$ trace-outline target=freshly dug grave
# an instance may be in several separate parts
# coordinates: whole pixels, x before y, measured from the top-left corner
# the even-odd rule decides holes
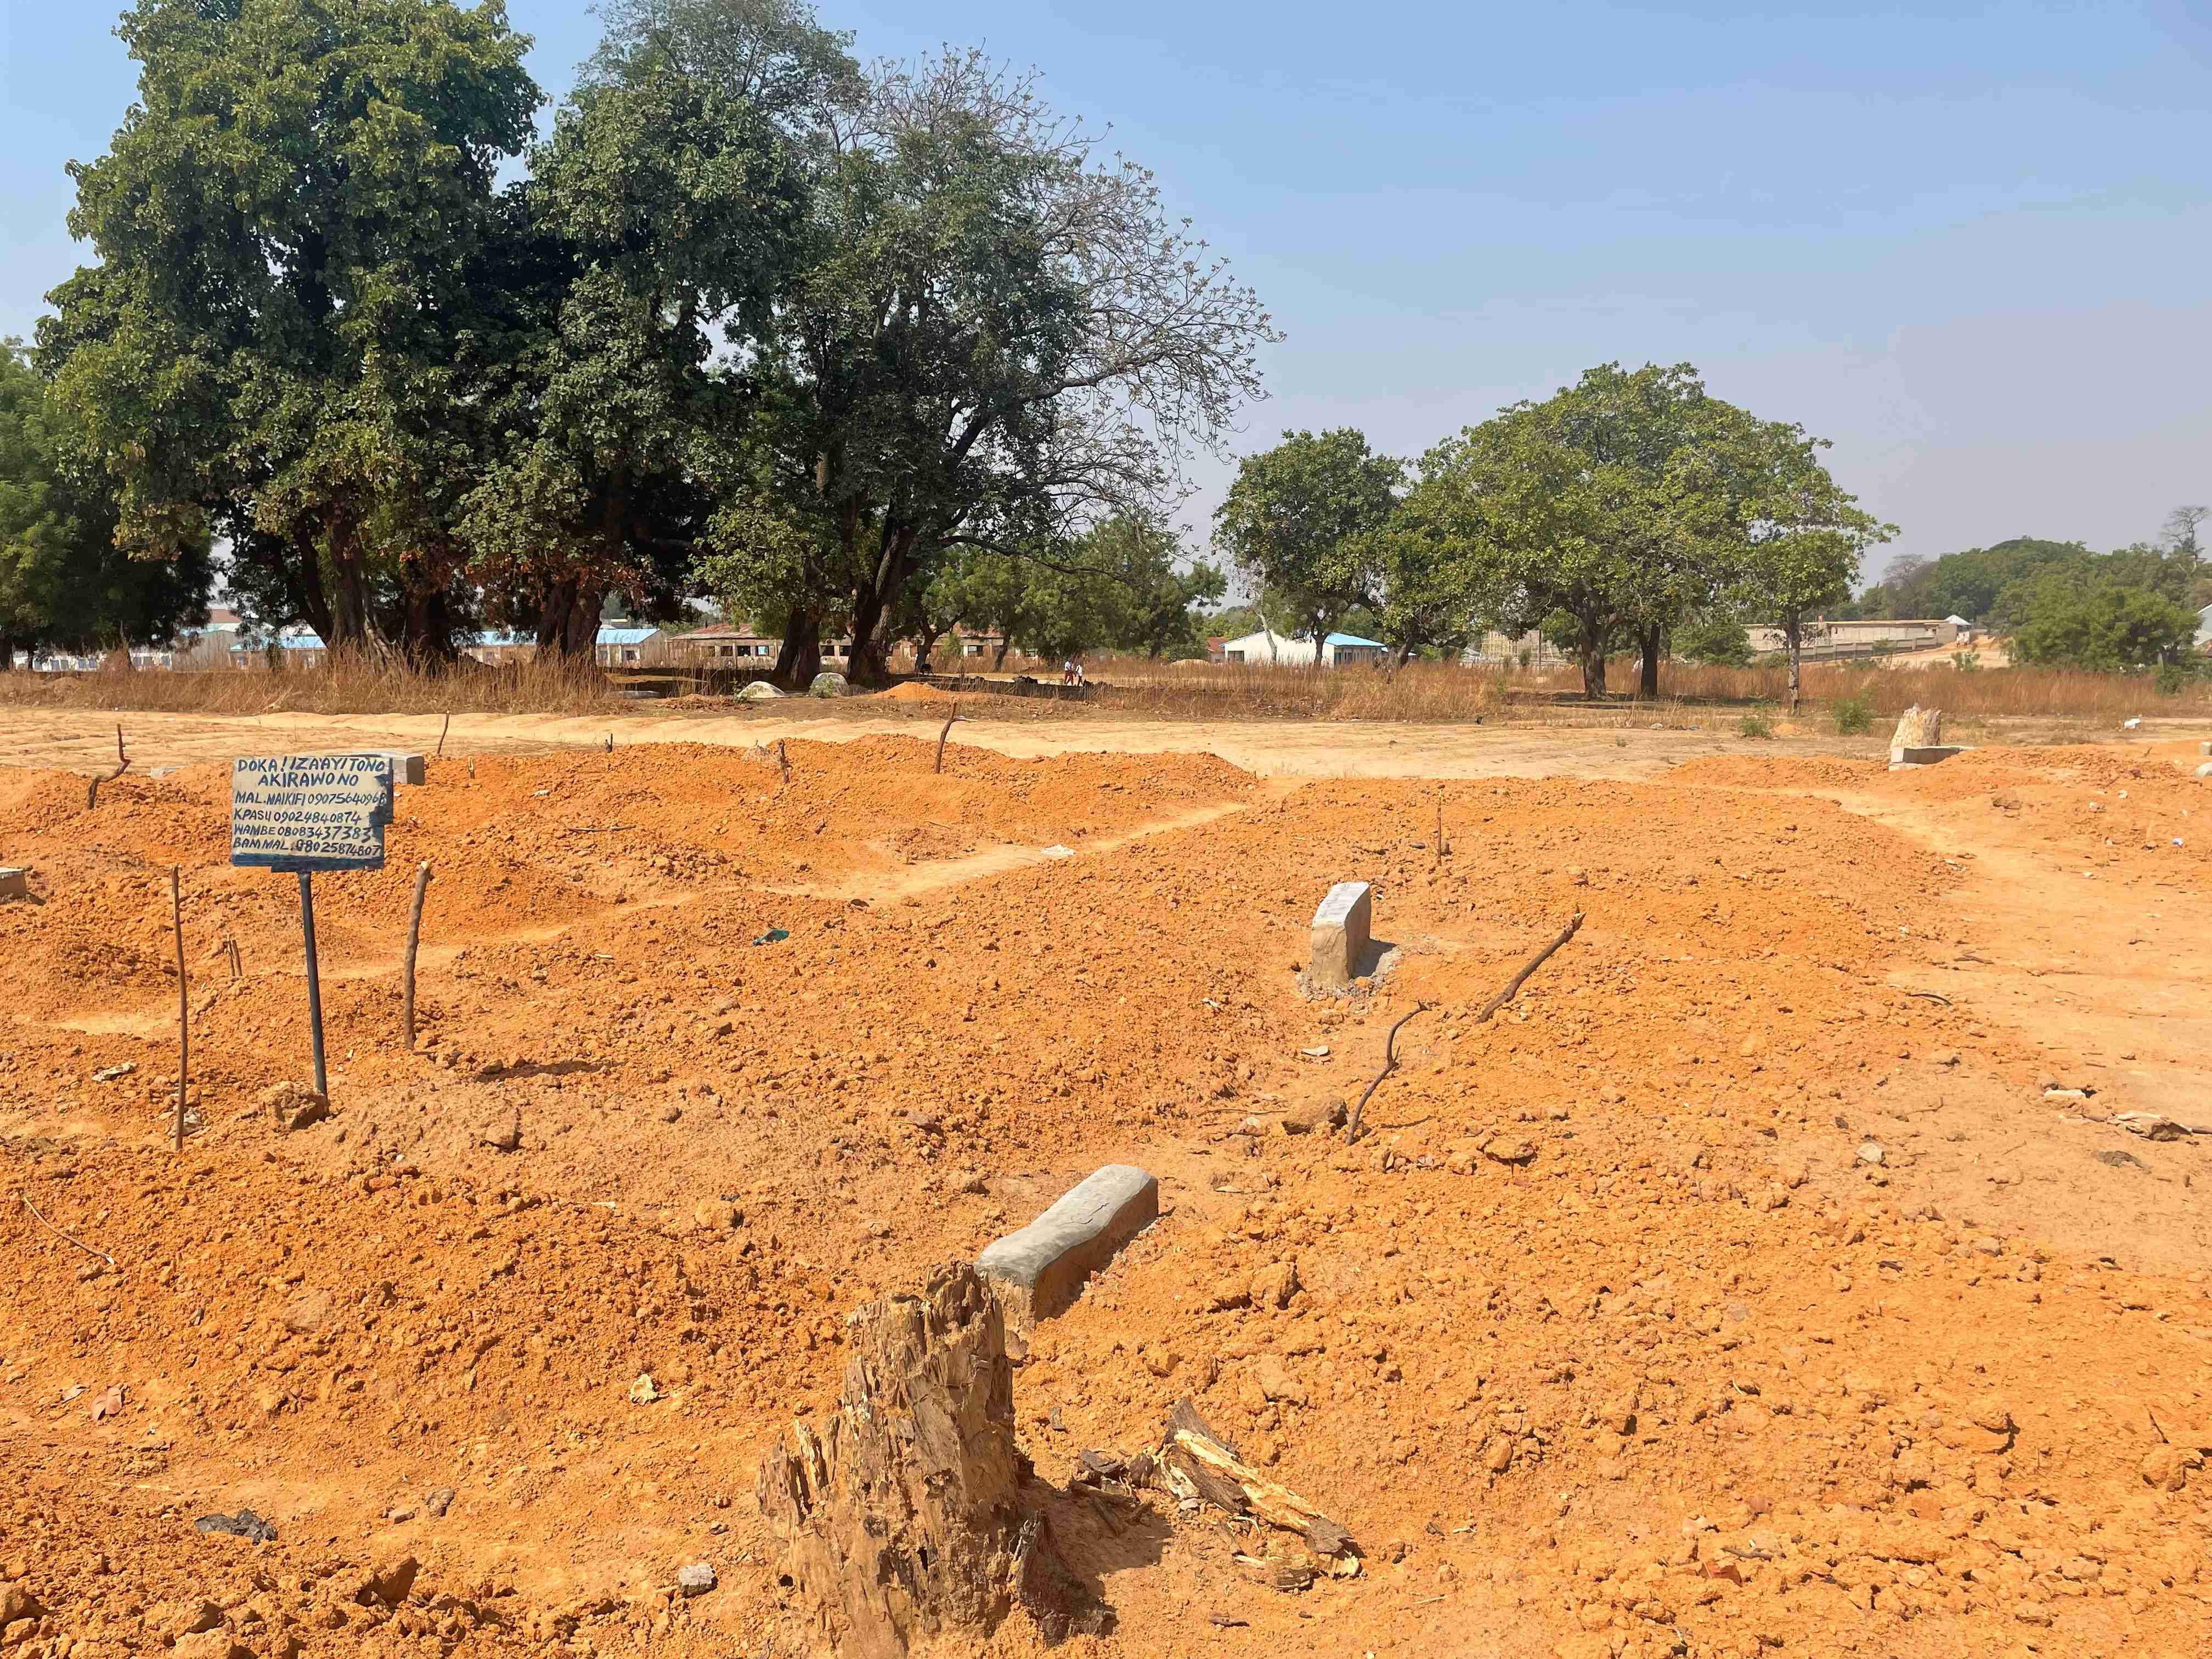
[[[1980,1174],[2069,1134],[2042,1097],[2049,1034],[1911,993],[1972,947],[1978,869],[1837,803],[1966,811],[2157,900],[2177,927],[2212,921],[2193,850],[2106,835],[2124,787],[2147,831],[2205,799],[2173,769],[2136,777],[2058,754],[1962,758],[1925,774],[1686,775],[1664,784],[1340,782],[1269,794],[1206,758],[1095,757],[1036,763],[878,740],[760,756],[660,750],[434,763],[428,787],[402,793],[385,872],[321,882],[333,1115],[286,1135],[260,1101],[307,1064],[289,883],[222,865],[222,778],[211,769],[110,785],[93,813],[58,780],[9,780],[0,861],[33,866],[40,903],[1,908],[0,1146],[12,1249],[0,1279],[0,1556],[27,1652],[252,1651],[802,1653],[812,1627],[750,1493],[776,1437],[834,1403],[849,1311],[977,1251],[1102,1162],[1135,1162],[1161,1177],[1165,1212],[1013,1372],[1017,1440],[1060,1556],[1114,1620],[1069,1652],[1939,1653],[2183,1649],[2205,1618],[2211,1260],[2192,1201],[2199,1142],[2132,1143],[2128,1168],[2089,1156],[2022,1205]],[[1185,1398],[1249,1460],[1351,1530],[1364,1569],[1291,1595],[1255,1580],[1210,1518],[1156,1491],[1099,1496],[1077,1477],[1085,1451],[1138,1452]],[[1314,900],[1334,879],[1374,882],[1377,934],[1399,951],[1382,984],[1314,1004],[1296,989]],[[174,991],[162,938],[170,863],[185,865],[195,1133],[172,1157]],[[413,862],[434,860],[416,1054],[398,1046],[396,959]],[[1356,1145],[1325,1124],[1378,1069],[1385,1030],[1421,1002]],[[1076,856],[928,887],[930,865],[1052,841]],[[1492,1021],[1474,1014],[1576,909],[1585,925]],[[249,1508],[276,1527],[272,1544],[194,1531],[195,1518]],[[912,865],[887,840],[943,823],[956,839]],[[991,1649],[1029,1653],[1047,1638],[1017,1607]],[[1927,799],[1967,759],[1987,769],[1978,796]],[[716,1588],[684,1596],[678,1569],[705,1562]],[[2127,1247],[2082,1242],[2123,1209]]]

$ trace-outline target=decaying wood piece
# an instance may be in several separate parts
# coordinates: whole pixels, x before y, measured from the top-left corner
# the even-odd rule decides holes
[[[1305,1499],[1249,1468],[1235,1450],[1202,1419],[1187,1398],[1172,1413],[1158,1455],[1159,1472],[1168,1490],[1181,1498],[1200,1500],[1237,1517],[1246,1517],[1295,1535],[1304,1550],[1279,1540],[1261,1555],[1239,1554],[1239,1562],[1258,1569],[1265,1581],[1286,1589],[1304,1588],[1317,1572],[1349,1577],[1361,1571],[1360,1553],[1347,1531]],[[1304,1583],[1297,1583],[1301,1569],[1306,1569]]]
[[[762,1462],[756,1491],[763,1514],[787,1547],[787,1571],[836,1651],[860,1659],[901,1659],[911,1641],[942,1634],[988,1635],[1020,1600],[1050,1640],[1103,1627],[1104,1613],[1061,1563],[1042,1516],[1025,1514],[1018,1493],[1024,1470],[1015,1447],[1012,1373],[999,1307],[971,1266],[949,1263],[933,1269],[918,1293],[895,1294],[863,1307],[848,1321],[851,1351],[836,1413],[823,1425],[794,1424]]]

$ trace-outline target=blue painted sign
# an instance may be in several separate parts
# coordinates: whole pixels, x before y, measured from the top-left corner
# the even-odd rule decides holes
[[[382,868],[384,861],[384,827],[392,817],[393,769],[390,755],[354,753],[236,759],[234,763],[231,863],[293,872]]]

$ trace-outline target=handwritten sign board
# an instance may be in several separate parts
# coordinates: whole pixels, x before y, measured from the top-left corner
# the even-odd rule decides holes
[[[357,753],[240,758],[234,762],[231,863],[289,872],[382,868],[384,860],[383,830],[392,817],[393,770],[390,755]]]

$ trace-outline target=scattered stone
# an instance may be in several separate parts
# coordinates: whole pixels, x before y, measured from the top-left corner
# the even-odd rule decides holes
[[[168,1659],[256,1659],[251,1650],[237,1641],[228,1631],[217,1629],[179,1638],[168,1652]]]
[[[1312,918],[1309,981],[1313,989],[1333,992],[1346,989],[1360,973],[1370,944],[1372,916],[1371,887],[1366,883],[1342,882],[1332,886]]]
[[[1073,850],[1063,844],[1055,844],[1042,848],[1042,855],[1056,861],[1069,860],[1075,856]]]
[[[2042,1097],[2048,1100],[2071,1102],[2088,1099],[2091,1091],[2082,1089],[2061,1087],[2051,1085],[2045,1088]]]
[[[418,1510],[412,1505],[402,1504],[388,1511],[386,1519],[392,1524],[404,1524],[415,1519]]]
[[[732,1203],[718,1198],[707,1198],[696,1200],[693,1207],[693,1220],[695,1227],[714,1231],[726,1231],[735,1228],[739,1223],[739,1212]]]
[[[845,676],[831,672],[824,672],[817,674],[809,684],[808,696],[824,699],[847,696],[849,685]]]
[[[135,1062],[125,1061],[113,1066],[95,1069],[92,1074],[92,1080],[96,1083],[105,1083],[118,1080],[133,1073],[137,1069]]]
[[[677,1583],[678,1589],[684,1597],[690,1598],[704,1595],[715,1589],[718,1582],[714,1568],[709,1562],[699,1561],[683,1565],[678,1570]]]
[[[1294,1262],[1286,1261],[1264,1266],[1254,1274],[1249,1283],[1249,1296],[1254,1307],[1285,1309],[1301,1285]]]
[[[2193,1134],[2212,1133],[2212,1127],[2186,1124],[2162,1114],[2142,1111],[2132,1111],[2116,1115],[2111,1121],[2118,1127],[2153,1141],[2166,1141],[2184,1139]]]
[[[193,1523],[195,1529],[202,1534],[235,1535],[256,1543],[274,1542],[278,1535],[276,1527],[248,1508],[243,1508],[234,1516],[213,1514],[198,1517]]]
[[[1510,1136],[1498,1136],[1487,1140],[1481,1148],[1482,1155],[1495,1162],[1510,1164],[1524,1164],[1534,1160],[1538,1150],[1533,1143],[1526,1139]]]
[[[485,1124],[478,1132],[479,1143],[501,1152],[513,1152],[520,1148],[522,1139],[518,1109],[505,1116]]]
[[[780,699],[786,694],[766,680],[756,680],[750,683],[737,694],[738,701],[756,702]]]
[[[331,1303],[328,1292],[321,1290],[304,1290],[293,1297],[284,1308],[283,1319],[287,1328],[297,1334],[310,1334],[320,1329],[329,1317]]]
[[[353,1599],[364,1607],[378,1601],[388,1607],[397,1607],[406,1601],[419,1572],[419,1561],[411,1554],[402,1554],[377,1565],[361,1583]]]
[[[2113,1168],[2133,1168],[2146,1171],[2148,1167],[2130,1153],[2117,1149],[2106,1149],[2096,1152],[2094,1155],[2097,1161]]]
[[[656,1402],[661,1396],[650,1373],[641,1373],[629,1388],[629,1396],[634,1404],[647,1405]]]
[[[1514,1453],[1514,1443],[1510,1437],[1502,1433],[1492,1435],[1486,1443],[1481,1460],[1484,1468],[1492,1474],[1503,1474],[1510,1468]]]
[[[270,1115],[278,1133],[289,1133],[325,1121],[331,1115],[326,1097],[297,1082],[285,1082],[273,1085],[260,1096],[260,1109]]]
[[[1299,1135],[1340,1127],[1346,1121],[1348,1115],[1342,1100],[1328,1100],[1297,1107],[1281,1115],[1279,1125],[1286,1134]]]
[[[43,1615],[45,1609],[26,1587],[16,1582],[0,1587],[0,1627],[10,1625],[20,1620],[34,1620]],[[216,1618],[220,1619],[220,1609],[216,1609]]]
[[[988,1281],[1006,1315],[1007,1351],[1016,1358],[1026,1355],[1029,1335],[1037,1321],[1053,1317],[1073,1304],[1092,1274],[1109,1263],[1122,1247],[1158,1218],[1158,1182],[1133,1165],[1116,1164],[1103,1167],[1065,1194],[1030,1224],[988,1245],[977,1259],[975,1268]]]
[[[1856,1151],[1856,1159],[1859,1164],[1870,1166],[1881,1166],[1886,1161],[1886,1152],[1879,1143],[1870,1140],[1861,1143]]]
[[[2203,1455],[2193,1449],[2166,1444],[2152,1449],[2137,1468],[2142,1479],[2153,1488],[2170,1492],[2179,1492],[2187,1486],[2189,1471],[2203,1468]]]
[[[447,1486],[432,1490],[424,1499],[424,1507],[428,1515],[434,1518],[442,1518],[448,1513],[456,1496],[455,1490]]]

